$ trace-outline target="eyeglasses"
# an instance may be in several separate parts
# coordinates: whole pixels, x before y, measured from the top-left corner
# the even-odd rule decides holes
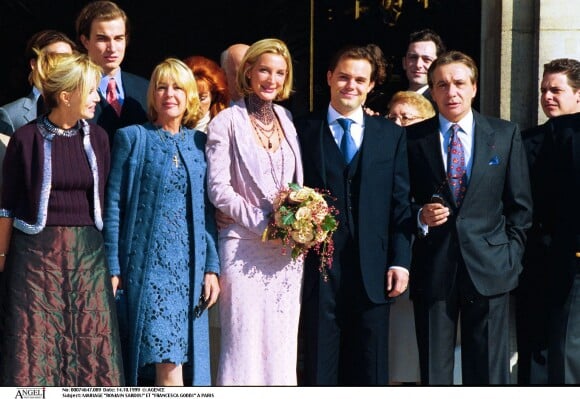
[[[400,121],[400,126],[406,126],[410,124],[414,121],[421,118],[420,116],[416,115],[410,115],[404,114],[400,115],[392,114],[388,114],[386,118],[398,124],[397,121]]]
[[[209,303],[209,299],[206,301],[204,297],[203,290],[202,291],[198,300],[198,304],[194,307],[194,317],[197,318],[201,317],[203,311],[207,308]]]

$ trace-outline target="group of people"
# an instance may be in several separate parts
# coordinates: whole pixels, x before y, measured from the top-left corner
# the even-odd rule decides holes
[[[285,43],[273,38],[230,47],[219,64],[201,56],[165,59],[155,67],[149,81],[120,70],[129,36],[126,14],[114,2],[97,0],[84,7],[76,22],[81,51],[60,32],[44,31],[30,39],[32,95],[0,108],[0,126],[10,137],[3,163],[0,211],[0,268],[2,272],[0,373],[2,385],[27,386],[137,385],[146,382],[167,386],[211,384],[210,341],[214,343],[217,385],[387,385],[394,382],[453,385],[454,350],[460,323],[463,383],[471,386],[510,383],[509,303],[527,259],[539,263],[524,275],[517,299],[528,312],[539,282],[557,287],[546,294],[545,326],[550,384],[578,383],[575,305],[578,253],[574,201],[577,195],[575,137],[580,109],[580,68],[575,60],[557,60],[545,66],[541,105],[551,121],[522,137],[516,123],[482,115],[471,107],[477,92],[478,68],[470,56],[457,51],[446,51],[435,31],[413,32],[403,62],[410,88],[394,95],[386,111],[365,109],[366,96],[386,78],[386,61],[380,48],[373,44],[343,47],[331,59],[326,73],[331,98],[327,108],[296,120],[279,102],[290,98],[293,86],[292,58]],[[332,265],[323,279],[320,273],[321,254],[314,251],[295,259],[278,240],[264,240],[277,194],[292,183],[329,192],[328,205],[337,210],[338,229],[334,232]],[[530,358],[540,349],[525,332],[520,339]],[[528,229],[534,248],[525,245]],[[546,184],[558,186],[547,196]]]

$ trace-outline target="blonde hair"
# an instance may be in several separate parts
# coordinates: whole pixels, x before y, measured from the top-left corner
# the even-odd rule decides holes
[[[401,103],[405,103],[413,107],[417,111],[418,115],[422,120],[433,117],[436,113],[430,101],[421,94],[413,91],[399,91],[394,94],[389,102],[387,107],[387,111],[391,109],[395,105]]]
[[[191,128],[195,126],[197,122],[201,117],[200,112],[200,102],[197,87],[194,76],[190,68],[183,62],[175,58],[167,58],[155,67],[151,77],[147,95],[148,117],[153,123],[158,117],[158,113],[154,106],[154,96],[159,83],[169,80],[173,80],[177,85],[183,89],[186,95],[186,103],[185,112],[181,121],[182,125]]]
[[[36,66],[32,72],[31,79],[33,83],[42,93],[44,101],[49,110],[58,107],[60,93],[65,92],[72,92],[79,90],[82,99],[88,98],[90,90],[99,84],[102,73],[101,67],[91,61],[87,55],[83,54],[65,54],[49,53],[37,49],[33,49],[37,55]]]
[[[246,52],[241,62],[241,66],[238,71],[236,80],[238,92],[245,96],[253,93],[250,80],[247,75],[249,70],[253,67],[260,57],[262,55],[266,53],[276,54],[283,57],[287,65],[287,74],[282,88],[276,97],[275,101],[280,101],[288,99],[292,91],[293,79],[293,71],[292,62],[289,50],[284,42],[277,39],[269,38],[257,41],[250,46]]]

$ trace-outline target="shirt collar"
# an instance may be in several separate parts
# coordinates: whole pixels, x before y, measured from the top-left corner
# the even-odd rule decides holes
[[[364,123],[364,112],[361,106],[353,113],[348,116],[348,117],[341,114],[336,110],[329,104],[327,116],[329,125],[333,123],[338,119],[343,118],[347,118],[353,120],[353,122],[362,126]]]
[[[440,130],[443,135],[447,133],[453,124],[458,124],[463,132],[469,135],[473,128],[474,118],[472,109],[458,122],[451,122],[444,117],[440,114],[438,115],[439,121]]]
[[[100,82],[99,86],[99,90],[100,90],[104,97],[106,97],[107,87],[109,80],[111,77],[107,75],[103,75]],[[117,90],[120,94],[123,94],[122,85],[121,70],[120,67],[112,77],[114,78],[116,82]]]
[[[416,89],[416,93],[420,94],[424,94],[427,90],[428,89],[428,85],[425,85],[423,86],[417,90]]]

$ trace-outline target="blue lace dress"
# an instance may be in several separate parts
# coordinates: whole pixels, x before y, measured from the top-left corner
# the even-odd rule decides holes
[[[169,363],[182,364],[191,360],[191,346],[189,341],[191,336],[192,315],[189,309],[193,309],[190,288],[194,277],[189,265],[193,263],[192,255],[193,233],[187,220],[192,220],[191,195],[186,169],[180,158],[177,168],[173,161],[166,177],[162,195],[158,202],[160,208],[157,214],[159,228],[153,234],[150,253],[155,254],[145,286],[142,302],[145,313],[142,337],[141,341],[139,367],[153,363]],[[172,136],[163,131],[164,140],[181,140],[180,135]]]

